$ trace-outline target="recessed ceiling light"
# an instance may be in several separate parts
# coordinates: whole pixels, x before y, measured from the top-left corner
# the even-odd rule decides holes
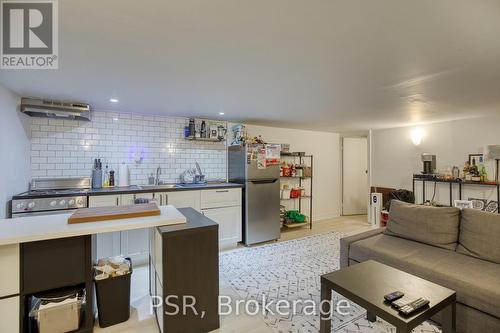
[[[110,98],[109,102],[110,101],[112,103],[117,103],[120,101],[116,98]]]
[[[223,112],[219,112],[219,115],[222,116],[226,113]]]

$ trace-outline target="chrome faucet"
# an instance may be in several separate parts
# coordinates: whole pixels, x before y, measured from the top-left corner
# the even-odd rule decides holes
[[[160,185],[160,178],[161,172],[161,168],[159,165],[156,170],[155,185]]]

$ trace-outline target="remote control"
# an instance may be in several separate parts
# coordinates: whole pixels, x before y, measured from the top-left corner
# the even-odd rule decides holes
[[[429,301],[425,299],[421,298],[418,299],[406,305],[399,309],[399,312],[407,316],[424,307],[429,304]]]
[[[384,299],[388,302],[392,302],[404,296],[404,293],[400,291],[396,291],[394,292],[393,292],[384,296]]]
[[[397,300],[391,303],[392,307],[396,308],[394,309],[399,309],[408,304],[412,302],[411,299],[404,297],[402,298]]]

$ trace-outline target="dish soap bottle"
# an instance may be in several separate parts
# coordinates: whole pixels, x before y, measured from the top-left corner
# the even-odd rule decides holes
[[[110,185],[109,179],[110,181],[109,177],[110,177],[109,171],[109,167],[110,166],[106,165],[104,175],[104,179],[103,186],[105,187],[109,187]]]

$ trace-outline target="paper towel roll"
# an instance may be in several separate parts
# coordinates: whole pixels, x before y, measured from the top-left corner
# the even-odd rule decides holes
[[[128,165],[124,163],[123,163],[121,164],[120,164],[118,176],[118,186],[121,187],[129,186],[129,172]]]

